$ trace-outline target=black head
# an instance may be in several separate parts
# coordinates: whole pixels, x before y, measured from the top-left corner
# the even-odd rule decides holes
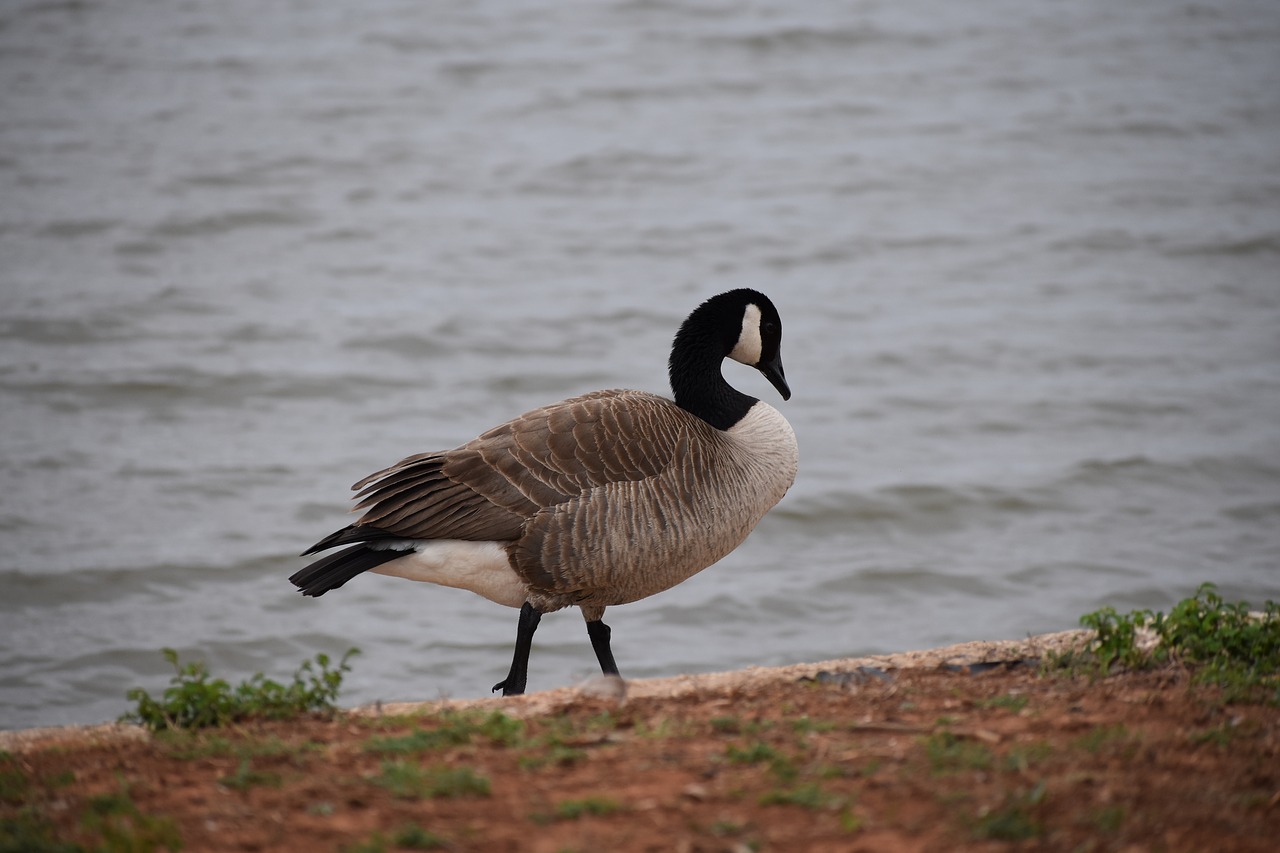
[[[730,358],[760,370],[786,401],[792,394],[786,382],[780,354],[782,323],[776,308],[768,297],[758,291],[743,288],[726,292],[708,299],[695,309],[681,326],[672,355],[672,371],[677,368],[676,359],[683,340],[690,349],[711,348],[718,359]]]
[[[712,297],[696,308],[682,324],[673,343],[669,364],[669,374],[676,403],[719,429],[729,429],[748,413],[758,400],[731,387],[721,374],[721,364],[727,357],[759,369],[786,400],[790,397],[780,356],[782,327],[778,311],[767,297],[755,290],[737,289]]]

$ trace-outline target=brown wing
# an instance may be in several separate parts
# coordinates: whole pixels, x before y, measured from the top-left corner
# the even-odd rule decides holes
[[[656,413],[676,407],[667,399],[636,391],[600,391],[531,411],[451,451],[413,456],[356,484],[360,509],[367,510],[354,527],[373,527],[394,538],[511,541],[520,537],[525,521],[542,509],[561,504],[600,486],[655,477],[672,461],[678,437],[649,429]]]

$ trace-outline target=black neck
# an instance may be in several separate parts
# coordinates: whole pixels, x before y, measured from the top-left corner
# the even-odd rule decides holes
[[[735,389],[722,377],[721,366],[726,355],[723,343],[711,337],[697,335],[682,328],[673,347],[669,364],[669,375],[676,404],[718,429],[725,431],[740,421],[758,400]]]

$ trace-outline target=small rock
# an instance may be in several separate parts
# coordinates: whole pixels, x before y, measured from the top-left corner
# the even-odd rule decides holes
[[[625,702],[627,693],[625,681],[621,677],[613,675],[601,675],[588,680],[580,684],[577,689],[580,696],[603,699],[619,705]]]
[[[685,787],[682,792],[682,796],[697,801],[705,801],[709,794],[708,789],[702,785],[695,783]]]

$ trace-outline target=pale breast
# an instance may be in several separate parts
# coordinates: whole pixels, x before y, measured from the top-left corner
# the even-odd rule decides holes
[[[799,461],[794,432],[779,411],[758,402],[743,420],[725,433],[691,417],[672,464],[658,476],[625,483],[614,483],[546,511],[547,515],[532,522],[538,529],[536,553],[517,554],[516,559],[536,559],[554,581],[554,588],[533,591],[538,604],[552,609],[574,604],[604,607],[638,600],[676,585],[734,550],[792,485]]]

